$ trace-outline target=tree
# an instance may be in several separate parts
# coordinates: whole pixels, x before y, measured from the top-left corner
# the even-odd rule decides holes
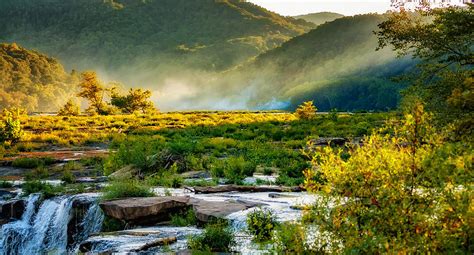
[[[307,119],[305,120],[311,119],[316,115],[317,109],[313,104],[313,101],[307,101],[298,107],[295,113],[298,118],[303,119]]]
[[[90,72],[85,72],[81,74],[82,80],[79,85],[80,89],[81,89],[77,96],[84,98],[88,100],[90,105],[87,111],[98,114],[103,115],[107,113],[107,105],[104,101],[104,98],[108,90],[106,88],[103,84],[98,78],[96,73],[89,71]]]
[[[400,55],[410,55],[421,60],[419,73],[406,77],[414,84],[405,92],[406,98],[415,96],[422,99],[426,104],[427,109],[435,114],[438,124],[444,125],[453,124],[455,133],[462,134],[469,134],[474,124],[474,104],[471,97],[474,92],[472,82],[474,75],[473,69],[474,61],[474,4],[468,4],[467,8],[455,7],[440,9],[428,9],[420,10],[415,14],[404,11],[392,13],[388,19],[379,25],[379,31],[375,32],[379,39],[379,48],[390,46]]]
[[[58,111],[58,115],[61,116],[76,116],[80,115],[80,107],[75,100],[71,99],[69,99],[63,107]]]
[[[0,128],[0,139],[2,142],[15,143],[19,141],[23,135],[23,127],[22,129],[20,118],[23,113],[21,109],[4,109],[3,111],[2,122]]]
[[[150,90],[134,89],[130,89],[127,95],[122,96],[117,93],[113,93],[111,100],[111,104],[122,110],[122,112],[127,113],[132,113],[138,111],[145,113],[150,112],[155,110],[154,105],[150,100],[151,94]]]
[[[431,115],[425,112],[422,104],[417,102],[410,113],[406,114],[402,122],[394,121],[383,130],[375,133],[365,139],[364,146],[351,148],[343,154],[343,150],[330,147],[317,148],[312,160],[313,168],[306,171],[306,187],[311,191],[321,191],[321,201],[318,201],[306,217],[318,226],[320,233],[328,234],[330,238],[321,238],[318,245],[336,253],[360,253],[364,254],[383,253],[472,253],[473,249],[470,238],[474,232],[469,224],[473,180],[472,161],[474,154],[472,144],[468,143],[449,144],[443,142],[445,137],[431,125]],[[322,178],[325,182],[316,182]]]

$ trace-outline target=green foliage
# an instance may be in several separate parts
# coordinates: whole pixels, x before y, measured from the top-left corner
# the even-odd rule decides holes
[[[130,89],[128,94],[123,96],[116,93],[112,95],[111,100],[111,104],[115,106],[125,113],[133,113],[139,111],[143,113],[147,113],[155,111],[154,104],[150,100],[151,95],[151,91],[147,90],[137,89]]]
[[[71,184],[76,182],[76,180],[75,176],[71,171],[67,170],[65,172],[64,170],[62,177],[61,176],[61,181],[65,182],[63,183]]]
[[[276,222],[276,217],[273,212],[267,209],[262,209],[260,208],[255,210],[247,215],[247,231],[253,236],[255,241],[259,242],[263,242],[268,241],[272,238],[273,232],[278,225],[277,220]]]
[[[91,69],[109,71],[109,77],[121,77],[123,81],[128,77],[134,76],[146,81],[151,77],[158,78],[146,85],[152,86],[171,71],[179,77],[191,68],[222,71],[241,63],[268,49],[274,48],[292,37],[308,31],[315,25],[304,21],[282,16],[248,2],[232,0],[228,1],[200,1],[174,0],[146,1],[90,1],[68,2],[54,0],[45,5],[33,0],[27,0],[20,3],[12,0],[5,0],[0,3],[0,24],[4,24],[0,30],[0,37],[5,41],[14,41],[42,49],[52,55],[59,56],[67,66],[77,66],[82,70]],[[10,24],[16,24],[26,29],[22,30]],[[31,18],[39,13],[38,19]]]
[[[253,163],[244,159],[243,157],[230,157],[229,159],[225,160],[224,172],[224,176],[230,183],[239,184],[243,181],[244,178],[248,176],[252,176],[256,169],[256,165]]]
[[[64,192],[64,188],[60,186],[54,186],[50,184],[39,181],[26,181],[22,186],[23,195],[26,196],[36,193],[41,193],[46,199],[49,198],[59,195],[63,192]]]
[[[59,109],[58,114],[60,116],[76,116],[80,115],[80,107],[75,100],[71,99],[69,99],[63,107]]]
[[[209,252],[231,252],[231,248],[235,243],[233,232],[231,230],[228,226],[227,222],[218,222],[209,224],[205,227],[204,231],[201,235],[193,236],[188,239],[188,248],[194,251]]]
[[[405,100],[409,102],[415,98],[419,98],[424,101],[427,109],[435,114],[435,118],[437,126],[446,126],[451,125],[452,139],[460,140],[465,139],[471,139],[472,135],[474,104],[473,98],[474,90],[474,73],[472,67],[474,63],[473,51],[474,43],[474,33],[471,28],[474,24],[474,5],[470,4],[466,8],[456,7],[421,10],[414,14],[403,11],[391,14],[388,20],[380,24],[377,33],[379,40],[379,48],[392,46],[399,55],[411,55],[422,60],[417,71],[405,78],[413,84],[406,92]]]
[[[193,226],[197,224],[197,221],[194,210],[193,209],[189,209],[183,214],[175,214],[171,215],[171,225],[179,227]]]
[[[106,216],[105,215],[101,231],[104,232],[111,232],[120,231],[126,229],[127,225],[126,223],[121,221],[117,219]]]
[[[117,181],[114,181],[104,188],[103,199],[108,200],[123,198],[134,197],[151,197],[155,195],[149,188],[146,184],[133,180],[121,180]]]
[[[23,134],[23,128],[21,124],[20,118],[21,112],[19,109],[14,109],[10,110],[4,109],[2,116],[2,121],[0,125],[0,142],[16,143],[22,138]]]
[[[10,182],[4,180],[0,180],[0,188],[12,188],[13,186],[14,185]]]
[[[30,111],[55,111],[66,102],[64,100],[74,93],[75,74],[70,75],[65,72],[63,66],[56,60],[40,53],[28,50],[19,46],[15,43],[10,44],[0,44],[0,109],[15,107],[20,107]],[[0,38],[5,38],[0,35]]]
[[[15,167],[31,169],[43,166],[45,166],[53,164],[56,161],[52,158],[47,157],[45,158],[19,158],[15,159],[12,163],[12,166]]]
[[[371,253],[376,252],[401,253],[443,253],[447,252],[462,253],[472,251],[469,240],[472,233],[469,226],[470,204],[473,177],[472,160],[474,156],[471,142],[453,143],[445,143],[445,134],[433,128],[430,114],[425,113],[422,104],[417,103],[411,112],[406,114],[402,123],[388,123],[389,129],[367,137],[362,147],[356,147],[349,151],[349,156],[346,160],[341,157],[341,151],[328,147],[316,153],[313,159],[313,168],[305,172],[307,188],[313,191],[320,190],[324,191],[321,195],[323,199],[314,206],[312,218],[322,233],[328,233],[329,238],[321,239],[320,247],[325,247],[336,253]],[[327,182],[323,184],[314,181],[313,178],[318,172]]]
[[[87,99],[89,102],[89,107],[87,110],[87,112],[92,114],[107,115],[109,114],[109,110],[106,103],[104,101],[104,96],[108,90],[102,82],[98,78],[96,73],[89,71],[90,72],[85,72],[81,74],[81,82],[79,83],[80,91],[77,96]]]
[[[305,228],[302,224],[298,223],[285,222],[279,226],[275,232],[274,241],[274,246],[273,248],[277,254],[300,254],[304,255],[308,254],[325,254],[320,251],[315,251],[311,249],[307,242],[307,233]]]
[[[306,119],[306,120],[314,118],[314,117],[316,114],[317,108],[313,105],[313,101],[309,101],[305,102],[297,108],[295,113],[298,118],[302,119]]]

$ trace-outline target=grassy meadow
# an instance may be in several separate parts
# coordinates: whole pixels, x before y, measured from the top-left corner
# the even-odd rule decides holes
[[[25,132],[21,140],[13,145],[4,144],[2,152],[4,159],[13,158],[12,166],[29,169],[36,176],[47,177],[68,175],[72,172],[81,171],[81,165],[95,167],[95,175],[107,175],[127,166],[133,166],[141,172],[141,178],[151,185],[160,185],[174,187],[184,184],[178,174],[197,171],[206,172],[214,178],[225,178],[229,183],[242,184],[243,179],[256,173],[278,175],[278,184],[287,185],[300,185],[303,181],[303,170],[309,167],[309,159],[304,154],[304,149],[308,141],[320,137],[332,137],[355,138],[367,135],[375,128],[382,126],[385,120],[396,115],[392,113],[365,113],[351,114],[341,113],[319,114],[308,120],[299,119],[295,114],[288,112],[178,112],[173,113],[102,116],[24,116],[20,119]],[[70,163],[58,170],[49,167],[56,162],[48,158],[36,158],[32,154],[26,158],[14,158],[23,153],[32,153],[40,151],[79,150],[92,147],[110,149],[111,154],[91,160],[82,159],[74,165]],[[195,183],[195,185],[211,185],[212,183]]]

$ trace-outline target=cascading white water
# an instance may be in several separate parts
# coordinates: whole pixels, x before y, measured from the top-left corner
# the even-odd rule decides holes
[[[94,203],[87,211],[81,223],[80,224],[80,228],[82,228],[82,231],[76,234],[74,237],[75,244],[73,246],[71,250],[73,253],[77,253],[79,248],[80,244],[88,238],[91,233],[97,233],[101,230],[104,219],[104,215],[99,207],[98,203]]]
[[[39,195],[32,195],[28,198],[28,202],[25,211],[21,220],[10,223],[3,226],[0,235],[0,254],[63,254],[68,253],[67,247],[68,243],[68,224],[72,216],[72,208],[74,201],[80,196],[64,196],[58,197],[44,201],[35,213],[36,203],[40,197]],[[87,211],[84,218],[80,224],[81,233],[77,233],[74,237],[74,242],[79,242],[85,239],[93,232],[97,232],[101,227],[103,219],[100,209],[95,201],[91,201],[91,205]],[[79,244],[75,244],[72,249],[76,249]]]

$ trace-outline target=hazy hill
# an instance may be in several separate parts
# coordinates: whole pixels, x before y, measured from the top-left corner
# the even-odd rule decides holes
[[[314,24],[304,21],[278,15],[256,5],[240,0],[78,0],[71,1],[57,0],[1,0],[0,5],[0,41],[17,42],[27,47],[37,49],[60,59],[69,68],[82,69],[95,69],[106,73],[116,79],[129,78],[128,74],[141,77],[126,82],[157,83],[161,80],[155,77],[189,68],[208,71],[224,70],[270,49],[277,47],[282,43],[313,28]]]
[[[247,91],[242,95],[253,108],[292,108],[306,100],[315,100],[316,105],[322,110],[328,110],[335,108],[347,110],[374,109],[383,110],[395,107],[399,98],[398,93],[401,88],[399,84],[392,82],[390,78],[399,74],[412,67],[413,61],[406,59],[397,59],[390,49],[376,52],[377,40],[373,33],[379,23],[384,19],[384,15],[360,15],[353,17],[345,17],[322,25],[306,34],[295,38],[285,43],[280,47],[260,55],[255,61],[228,74],[222,83],[229,81],[225,87],[237,86],[236,91]],[[229,94],[234,92],[225,91]]]
[[[298,19],[302,19],[315,24],[319,26],[319,25],[336,20],[336,19],[344,17],[344,15],[336,13],[330,12],[321,12],[317,13],[313,13],[304,15],[295,16],[294,18]]]
[[[54,59],[35,51],[30,51],[15,44],[0,44],[0,109],[6,107],[23,107],[30,111],[54,111],[63,104],[74,91],[75,76],[67,74],[61,64]]]

